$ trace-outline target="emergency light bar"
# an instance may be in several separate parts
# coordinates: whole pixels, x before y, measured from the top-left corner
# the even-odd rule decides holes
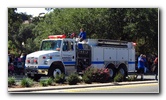
[[[66,35],[51,35],[47,37],[50,39],[61,39],[66,38]]]

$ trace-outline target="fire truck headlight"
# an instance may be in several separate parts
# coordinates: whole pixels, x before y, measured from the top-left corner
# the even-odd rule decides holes
[[[48,61],[44,61],[44,64],[47,65],[48,63]]]

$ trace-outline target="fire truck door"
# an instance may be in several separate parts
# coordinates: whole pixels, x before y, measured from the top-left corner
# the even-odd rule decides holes
[[[62,50],[63,48],[62,53],[62,58],[63,62],[67,64],[74,65],[75,63],[75,49],[74,42],[69,40],[63,42],[63,45]]]

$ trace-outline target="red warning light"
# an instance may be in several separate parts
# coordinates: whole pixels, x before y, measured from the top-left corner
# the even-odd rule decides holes
[[[136,43],[133,42],[133,46],[136,46]]]
[[[66,38],[66,35],[51,35],[47,37],[50,39],[61,39]]]

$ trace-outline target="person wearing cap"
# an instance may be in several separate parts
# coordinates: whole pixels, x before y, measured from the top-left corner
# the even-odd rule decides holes
[[[80,43],[81,42],[86,39],[86,33],[82,27],[80,30],[80,32],[78,38],[80,39]]]

